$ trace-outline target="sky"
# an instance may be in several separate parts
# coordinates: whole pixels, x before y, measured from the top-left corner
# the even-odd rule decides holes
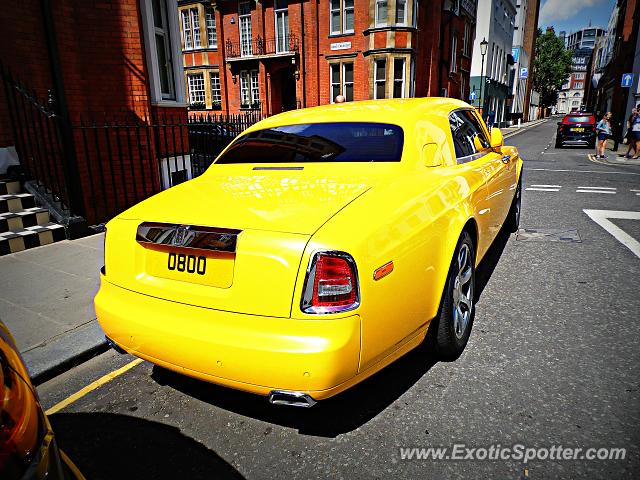
[[[541,0],[541,8],[539,18],[539,26],[544,30],[549,26],[553,26],[556,33],[564,30],[568,33],[573,32],[588,26],[590,21],[592,26],[598,26],[606,29],[610,16],[616,2],[616,0]]]

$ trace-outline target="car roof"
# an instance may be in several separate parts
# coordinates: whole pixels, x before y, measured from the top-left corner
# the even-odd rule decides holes
[[[426,120],[447,117],[451,111],[461,108],[474,108],[462,100],[440,97],[425,97],[423,98],[374,100],[346,102],[338,104],[330,104],[321,106],[289,111],[270,117],[259,122],[247,130],[248,131],[286,125],[311,123],[352,122],[366,122],[387,123],[409,127],[415,126],[416,120]]]

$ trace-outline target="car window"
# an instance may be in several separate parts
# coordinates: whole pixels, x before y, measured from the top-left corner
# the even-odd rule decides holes
[[[569,116],[567,120],[568,123],[590,123],[591,117],[589,116]]]
[[[451,113],[449,117],[455,153],[459,163],[473,160],[485,154],[491,146],[479,122],[473,113],[468,110],[459,110]]]
[[[225,152],[217,159],[216,164],[260,163],[338,162],[397,162],[401,159],[403,144],[403,131],[401,127],[392,124],[357,122],[337,122],[335,123],[307,124],[283,126],[254,131],[242,136]]]

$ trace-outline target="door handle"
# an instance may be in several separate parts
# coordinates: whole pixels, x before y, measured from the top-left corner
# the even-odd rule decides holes
[[[504,164],[508,164],[511,158],[510,155],[503,155],[501,159]]]

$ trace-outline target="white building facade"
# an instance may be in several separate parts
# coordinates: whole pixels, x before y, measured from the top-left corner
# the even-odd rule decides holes
[[[489,110],[495,112],[495,123],[505,123],[511,116],[511,110],[506,100],[511,96],[514,64],[513,51],[512,52],[517,10],[516,5],[516,0],[479,0],[477,12],[476,35],[472,57],[471,76],[471,90],[476,90],[477,96],[474,105],[482,107],[483,115],[485,119]],[[488,43],[483,66],[480,43],[484,38]],[[482,104],[479,102],[482,96]]]

